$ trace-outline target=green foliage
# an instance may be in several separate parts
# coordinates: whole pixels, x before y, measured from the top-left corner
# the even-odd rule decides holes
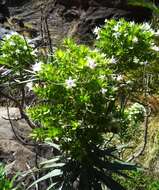
[[[30,66],[35,63],[36,59],[36,56],[33,49],[23,37],[17,34],[12,34],[14,35],[6,35],[4,39],[0,42],[0,65],[3,71],[0,76],[1,84],[4,84],[5,82],[10,83],[16,83],[16,81],[26,80],[30,78],[29,74],[26,70],[32,67]]]
[[[110,61],[109,67],[112,69],[114,74],[120,75],[120,84],[124,85],[125,83],[128,84],[129,88],[127,86],[122,88],[121,94],[130,92],[134,95],[139,94],[139,92],[142,96],[146,92],[150,94],[158,92],[158,76],[159,68],[157,60],[159,55],[158,51],[159,51],[155,40],[155,36],[158,35],[158,32],[155,32],[148,23],[140,24],[136,24],[133,22],[127,22],[121,18],[119,21],[111,20],[106,22],[105,26],[101,29],[96,28],[95,33],[97,36],[97,40],[95,44],[97,48],[99,48],[101,52],[106,54]]]
[[[13,189],[13,184],[15,179],[14,178],[11,180],[8,179],[6,175],[4,166],[1,164],[0,165],[0,189],[2,190],[15,190],[15,188]]]
[[[79,177],[79,189],[84,189],[84,187],[96,189],[101,189],[102,182],[111,189],[124,189],[110,177],[114,172],[120,175],[125,175],[120,171],[128,169],[134,169],[134,167],[119,162],[116,148],[105,142],[104,135],[110,132],[116,134],[122,134],[126,131],[125,135],[128,139],[127,135],[132,126],[135,131],[137,125],[144,120],[145,109],[142,105],[135,102],[134,97],[144,95],[146,100],[146,94],[158,92],[157,74],[159,70],[157,62],[158,54],[159,49],[155,43],[155,37],[156,33],[148,23],[136,24],[122,19],[118,21],[112,20],[106,22],[105,26],[101,29],[96,28],[95,31],[97,38],[94,50],[82,45],[78,45],[73,41],[69,39],[65,40],[62,49],[57,49],[54,53],[53,60],[47,64],[42,64],[41,69],[37,75],[40,82],[34,89],[40,100],[40,104],[29,109],[28,112],[33,120],[42,127],[33,130],[32,137],[38,140],[44,140],[48,138],[52,140],[58,140],[62,152],[66,159],[65,166],[61,168],[62,172],[63,190],[68,186],[70,190]],[[136,104],[130,107],[130,102]],[[69,166],[73,166],[72,170]]]
[[[118,180],[120,183],[121,184],[128,190],[158,190],[159,188],[159,180],[156,179],[150,175],[142,171],[132,171],[134,172],[129,172],[128,175],[130,178],[130,179],[119,178]]]
[[[103,142],[102,134],[113,129],[108,128],[110,127],[113,119],[113,123],[118,122],[118,108],[115,104],[116,94],[116,88],[112,86],[112,81],[108,78],[111,78],[111,70],[108,69],[107,64],[108,61],[98,51],[92,50],[83,45],[77,45],[71,40],[66,40],[64,44],[64,49],[60,49],[55,52],[54,58],[54,62],[49,64],[43,65],[39,75],[40,80],[42,81],[40,85],[35,88],[35,91],[44,103],[35,107],[35,108],[29,110],[30,115],[33,119],[41,124],[43,128],[34,129],[33,136],[39,139],[40,135],[44,134],[43,139],[48,137],[52,139],[59,138],[63,150],[70,153],[75,159],[81,160],[87,154],[85,149],[88,143],[97,144]]]
[[[31,188],[34,185],[45,180],[51,179],[51,185],[46,189],[48,190],[52,188],[54,189],[58,189],[67,190],[65,189],[73,190],[77,189],[82,190],[94,189],[94,190],[98,189],[100,190],[104,187],[116,190],[116,189],[121,190],[125,189],[117,182],[112,177],[114,173],[126,177],[128,176],[122,172],[128,170],[136,170],[136,166],[122,162],[116,158],[115,154],[123,148],[121,147],[114,147],[103,149],[102,150],[95,146],[91,146],[88,150],[88,157],[90,157],[91,163],[85,162],[82,163],[77,160],[72,159],[65,156],[57,156],[50,160],[47,160],[41,163],[42,169],[47,171],[47,174],[43,176],[37,180],[30,186],[29,186],[27,190]],[[53,144],[53,147],[57,147],[57,145]],[[112,156],[114,161],[111,161]]]
[[[25,69],[29,67],[31,63],[29,63],[35,59],[35,55],[31,46],[28,45],[27,41],[25,41],[23,37],[19,35],[15,34],[16,35],[8,36],[8,37],[6,36],[0,45],[1,45],[1,51],[0,63],[1,65],[5,65],[8,68],[16,71],[16,69],[21,70]]]
[[[124,110],[123,117],[123,125],[121,127],[120,134],[119,132],[120,138],[123,142],[130,142],[130,139],[134,139],[135,136],[139,137],[141,132],[142,132],[141,128],[141,124],[144,122],[144,118],[146,114],[146,110],[144,106],[138,103],[135,103],[133,104]]]
[[[49,169],[48,173],[33,184],[51,178],[51,188],[73,189],[74,183],[79,183],[77,188],[82,190],[93,189],[97,189],[101,190],[103,184],[111,189],[120,190],[125,189],[112,178],[115,172],[117,175],[127,177],[122,171],[131,170],[137,168],[132,165],[121,162],[118,153],[122,151],[122,148],[116,146],[105,139],[105,135],[109,133],[118,134],[123,141],[131,140],[132,136],[129,132],[133,130],[137,132],[140,123],[144,120],[145,106],[149,106],[144,102],[143,104],[136,103],[136,98],[143,96],[145,101],[147,94],[158,93],[158,77],[159,67],[157,61],[159,54],[159,48],[155,42],[155,36],[159,33],[154,31],[148,23],[136,24],[122,19],[118,21],[113,20],[107,21],[104,27],[100,29],[96,28],[94,33],[98,36],[95,44],[95,48],[90,48],[84,45],[77,45],[72,39],[66,39],[60,49],[56,49],[52,58],[47,64],[37,61],[33,50],[22,37],[15,35],[5,39],[1,43],[0,54],[1,52],[0,63],[9,73],[0,76],[5,81],[23,83],[23,88],[25,80],[36,79],[37,83],[34,83],[33,88],[39,99],[38,104],[29,108],[27,112],[38,127],[33,130],[32,137],[39,142],[48,139],[52,141],[58,141],[60,151],[63,156],[59,156],[59,160],[47,161],[42,167]],[[32,89],[32,84],[27,84]]]
[[[142,68],[145,65],[152,62],[156,57],[156,52],[152,50],[151,52],[151,49],[155,42],[154,39],[154,32],[151,27],[148,23],[140,24],[136,24],[133,22],[126,22],[123,18],[118,21],[114,20],[106,21],[106,23],[104,27],[100,30],[95,30],[96,34],[98,35],[97,38],[96,46],[110,58],[115,58],[114,62],[112,62],[112,66],[115,71],[120,73],[121,72],[128,72]],[[147,53],[142,53],[145,52]]]

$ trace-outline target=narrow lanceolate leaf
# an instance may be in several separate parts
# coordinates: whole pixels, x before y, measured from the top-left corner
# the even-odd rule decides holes
[[[55,190],[54,186],[58,183],[53,183],[45,190]]]
[[[52,159],[41,162],[40,165],[51,164],[59,161],[60,160],[60,156],[56,156],[58,157],[55,157]]]
[[[47,144],[56,149],[59,151],[61,150],[60,147],[61,146],[52,142],[48,142],[46,141]]]
[[[42,167],[44,168],[59,168],[64,166],[66,164],[64,163],[50,163],[52,164],[47,164]]]
[[[27,189],[28,190],[29,189],[33,186],[40,182],[45,180],[49,178],[56,177],[62,175],[62,171],[60,169],[56,169],[50,172],[44,176],[40,178],[30,185]]]
[[[97,179],[102,182],[109,188],[112,190],[127,190],[122,186],[109,176],[107,174],[106,176],[104,172],[97,171],[99,170],[94,169],[94,172]]]

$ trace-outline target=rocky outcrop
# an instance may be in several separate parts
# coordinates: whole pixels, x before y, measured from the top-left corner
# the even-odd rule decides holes
[[[25,1],[21,4],[22,1],[15,0],[15,1],[8,0],[8,5],[12,6],[17,5],[19,7],[9,7],[11,15],[23,20],[25,23],[29,23],[34,28],[40,31],[42,27],[41,22],[41,9],[44,8],[43,12],[43,16],[47,16],[48,23],[53,45],[57,46],[65,36],[79,36],[79,40],[86,36],[86,40],[89,40],[88,36],[92,38],[91,34],[93,29],[96,25],[101,26],[104,22],[105,19],[116,18],[114,19],[124,18],[128,20],[133,20],[136,22],[141,22],[148,21],[152,16],[152,11],[147,8],[136,6],[127,6],[127,0],[111,0],[113,1],[107,0],[50,0],[46,1],[40,0],[31,0]],[[9,3],[13,2],[13,4]]]
[[[7,170],[10,175],[19,171],[20,172],[28,170],[28,165],[31,167],[35,165],[35,153],[33,147],[24,145],[17,139],[15,135],[8,119],[7,111],[5,107],[0,107],[0,162],[2,162],[6,164],[6,166]],[[23,121],[25,120],[13,120],[13,126],[16,133],[23,141],[27,142],[28,137],[31,131],[31,128]],[[10,108],[10,114],[11,118],[19,118],[19,112],[17,108]]]
[[[134,21],[138,23],[148,21],[150,20],[152,16],[152,12],[150,9],[142,7],[136,6],[129,6],[122,8],[114,8],[99,6],[95,7],[90,7],[87,11],[85,15],[81,20],[79,24],[78,30],[78,34],[83,35],[92,31],[92,29],[96,26],[100,26],[104,24],[105,19],[110,19],[112,18],[117,19],[124,18],[129,21]]]
[[[54,154],[54,150],[49,145],[43,144],[38,144],[38,146],[33,142],[29,136],[32,130],[28,125],[23,119],[19,119],[20,117],[19,109],[12,107],[9,108],[9,114],[11,119],[9,122],[8,117],[8,113],[6,107],[0,107],[0,162],[3,162],[6,166],[6,168],[8,176],[12,176],[18,172],[25,172],[29,170],[29,169],[37,166],[37,163],[39,163],[43,160],[50,158],[52,158]]]

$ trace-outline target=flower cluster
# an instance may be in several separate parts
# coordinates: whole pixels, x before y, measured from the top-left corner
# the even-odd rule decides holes
[[[159,69],[158,62],[157,62],[159,55],[159,48],[156,42],[156,36],[159,32],[152,29],[151,25],[147,23],[140,24],[136,24],[133,22],[128,22],[123,19],[118,20],[120,21],[112,20],[108,20],[104,26],[104,27],[100,29],[98,28],[95,30],[98,35],[98,37],[96,41],[95,46],[100,52],[105,54],[108,59],[108,63],[114,74],[118,75],[119,73],[124,76],[125,82],[130,81],[134,81],[134,93],[138,89],[144,89],[145,87],[140,84],[144,84],[144,80],[145,73],[149,73],[156,72],[156,75],[158,75]],[[154,74],[151,81],[155,81]],[[150,86],[156,86],[155,82]],[[118,81],[120,81],[120,77],[118,77]]]
[[[16,73],[18,68],[19,69],[23,70],[25,68],[29,68],[30,65],[34,63],[35,59],[35,55],[31,46],[29,45],[28,44],[24,38],[18,34],[14,33],[16,34],[11,35],[7,35],[5,36],[3,41],[1,41],[0,46],[1,46],[0,50],[1,54],[0,60],[0,64],[4,65],[8,68],[12,68],[13,71],[14,69]]]
[[[143,119],[146,113],[146,110],[144,106],[138,103],[134,103],[131,107],[129,107],[126,111],[128,115],[128,117],[127,115],[129,121],[132,122],[144,121],[143,120]]]
[[[63,138],[67,139],[71,147],[77,140],[75,135],[73,139],[71,134],[76,133],[77,128],[79,129],[83,127],[87,129],[94,126],[96,136],[96,140],[92,137],[91,141],[98,141],[101,132],[97,129],[104,124],[98,116],[99,114],[105,120],[104,114],[108,108],[109,101],[113,101],[113,97],[116,92],[112,87],[110,77],[112,73],[110,69],[107,67],[109,60],[98,51],[92,50],[86,46],[75,44],[72,40],[68,39],[64,41],[64,49],[57,49],[55,52],[53,61],[49,64],[44,64],[39,71],[39,65],[35,65],[38,67],[38,75],[43,84],[34,88],[35,92],[43,99],[45,99],[45,104],[40,105],[33,109],[29,109],[29,113],[32,118],[39,121],[44,128],[44,133],[42,132],[42,128],[34,130],[33,135],[34,138],[41,138],[39,134],[45,134],[41,137],[57,138],[64,140]],[[83,136],[87,142],[91,135],[88,130],[88,134]],[[72,147],[72,152],[77,151],[77,149]],[[91,119],[86,121],[86,117]],[[67,138],[63,137],[68,134]],[[45,84],[45,90],[43,87]],[[39,116],[43,114],[43,117]]]

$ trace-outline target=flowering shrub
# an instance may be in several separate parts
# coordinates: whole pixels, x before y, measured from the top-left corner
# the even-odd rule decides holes
[[[159,55],[159,49],[156,44],[155,40],[155,36],[158,35],[158,32],[155,32],[148,23],[138,24],[133,23],[135,22],[127,22],[123,19],[118,20],[120,21],[112,20],[106,21],[105,27],[101,28],[96,28],[94,31],[97,37],[96,46],[101,52],[106,54],[107,58],[110,59],[109,63],[109,67],[113,69],[113,73],[117,74],[122,76],[124,82],[129,82],[132,87],[130,91],[136,92],[140,92],[146,89],[146,82],[149,86],[147,90],[156,90],[158,83],[158,76],[159,68],[157,60]]]
[[[33,49],[23,37],[17,34],[12,34],[14,35],[6,35],[3,40],[3,41],[0,42],[0,59],[1,73],[0,77],[2,84],[5,82],[10,83],[8,82],[14,83],[12,82],[16,83],[16,81],[20,81],[21,82],[30,78],[30,73],[27,72],[28,69],[35,63],[36,57],[36,56]]]
[[[125,118],[125,110],[128,101],[133,101],[133,97],[138,92],[139,94],[148,93],[153,89],[153,81],[156,76],[159,67],[156,67],[156,60],[158,57],[158,51],[156,47],[154,38],[156,34],[147,23],[141,24],[136,24],[133,22],[127,22],[122,19],[118,21],[113,20],[107,21],[104,27],[100,29],[96,28],[95,32],[97,36],[96,47],[99,49],[91,49],[83,45],[77,45],[71,40],[66,40],[62,49],[56,49],[54,56],[54,60],[49,64],[43,64],[38,76],[41,81],[40,85],[34,89],[43,102],[34,108],[29,110],[30,116],[43,127],[35,129],[32,135],[35,139],[41,140],[46,138],[57,139],[60,141],[63,150],[70,153],[76,159],[83,159],[87,154],[86,148],[89,143],[96,144],[103,142],[102,134],[108,132],[118,132],[125,129],[132,124],[132,116],[135,123],[140,120],[139,116],[144,117],[136,108],[128,108],[129,118]]]
[[[31,46],[29,45],[28,45],[27,41],[25,41],[23,37],[17,34],[10,36],[6,36],[3,41],[2,40],[0,45],[1,47],[0,53],[1,51],[0,63],[8,68],[13,70],[20,69],[22,70],[27,68],[31,65],[32,61],[34,64],[35,55]]]
[[[52,59],[46,64],[36,61],[36,57],[32,48],[19,36],[13,36],[1,43],[1,54],[0,63],[17,75],[25,77],[25,72],[28,67],[39,82],[34,85],[28,82],[27,86],[37,94],[39,99],[38,105],[33,106],[27,111],[32,119],[39,127],[35,128],[32,133],[32,137],[38,141],[49,140],[59,142],[61,152],[68,158],[62,165],[63,174],[58,169],[59,179],[62,179],[63,189],[72,189],[72,182],[80,181],[80,188],[89,187],[85,189],[101,189],[102,183],[111,189],[124,189],[110,177],[115,170],[121,174],[119,170],[134,169],[134,167],[126,165],[122,165],[115,154],[118,150],[112,146],[109,140],[105,143],[104,135],[110,132],[114,134],[123,134],[128,131],[129,127],[136,126],[137,122],[143,121],[144,118],[145,108],[139,104],[135,103],[136,98],[143,94],[146,100],[147,94],[158,92],[158,74],[159,68],[157,63],[158,55],[158,48],[155,42],[155,31],[151,29],[150,24],[136,24],[122,19],[118,21],[113,20],[107,21],[104,27],[100,29],[96,28],[95,31],[97,38],[94,50],[84,45],[77,45],[73,40],[69,39],[65,40],[62,48],[56,49]],[[56,175],[53,170],[51,176]],[[134,103],[132,107],[128,107]]]
[[[39,86],[35,88],[35,92],[45,102],[29,110],[30,116],[36,121],[40,123],[44,127],[35,129],[32,135],[37,139],[53,138],[57,139],[58,138],[61,142],[65,151],[69,150],[76,159],[80,159],[84,155],[86,151],[85,149],[88,142],[97,144],[102,141],[101,133],[111,130],[109,126],[111,122],[111,118],[115,117],[117,111],[115,104],[115,99],[116,89],[112,87],[110,82],[111,70],[107,68],[108,60],[96,51],[92,51],[87,47],[83,45],[78,46],[71,40],[65,40],[64,49],[58,49],[55,53],[53,62],[49,64],[43,64],[42,69],[38,74],[40,79],[42,82]]]
[[[146,112],[146,111],[143,105],[142,105],[138,103],[134,103],[131,107],[128,108],[126,112],[127,112],[128,116],[128,118],[130,121],[136,123],[134,122],[142,121]]]

